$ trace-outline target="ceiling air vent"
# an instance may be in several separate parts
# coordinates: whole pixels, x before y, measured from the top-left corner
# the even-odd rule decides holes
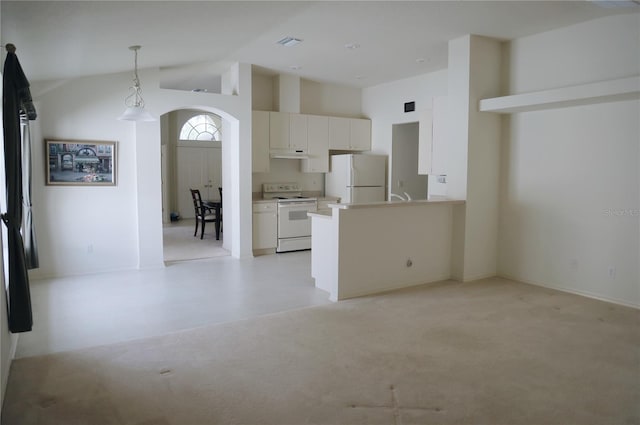
[[[292,37],[287,36],[276,42],[279,44],[286,47],[292,47],[297,45],[302,42],[302,41],[303,40]]]

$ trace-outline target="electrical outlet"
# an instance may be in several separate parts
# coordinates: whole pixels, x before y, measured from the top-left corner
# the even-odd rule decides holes
[[[402,180],[398,180],[398,183],[397,184],[399,188],[402,188],[404,184],[404,181]]]
[[[91,254],[92,252],[93,254],[93,245],[91,244],[90,243],[87,247],[87,253]]]
[[[611,266],[609,267],[608,268],[608,275],[611,280],[615,279],[616,273],[616,268]]]
[[[447,176],[445,175],[438,175],[437,179],[438,183],[447,183]]]

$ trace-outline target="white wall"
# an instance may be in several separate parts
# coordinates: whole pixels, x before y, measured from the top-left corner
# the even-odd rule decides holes
[[[78,79],[48,92],[36,99],[38,118],[32,123],[33,161],[33,213],[40,257],[40,268],[30,271],[31,277],[86,273],[121,269],[136,268],[138,260],[136,189],[136,158],[135,127],[129,122],[116,120],[124,106],[122,92],[129,86],[128,78],[124,74]],[[45,173],[48,157],[44,143],[47,138],[67,140],[104,140],[117,141],[117,187],[91,187],[45,186]]]
[[[329,298],[333,301],[448,279],[451,271],[452,205],[440,203],[397,203],[392,206],[376,206],[368,208],[332,209],[332,216],[315,216],[312,220],[313,233],[312,248],[312,274],[318,288],[329,292]],[[380,223],[394,223],[381,227]]]
[[[252,75],[252,110],[274,111],[274,85],[273,76],[269,76],[253,72]]]
[[[33,278],[163,266],[160,173],[160,121],[152,123],[134,123],[115,119],[121,112],[130,81],[130,74],[115,74],[76,79],[42,94],[36,99],[39,116],[33,127],[34,183],[33,190],[34,216],[40,251],[40,268],[31,272]],[[233,235],[224,242],[235,258],[251,256],[251,191],[250,136],[251,93],[243,97],[159,89],[159,71],[143,70],[140,74],[148,109],[156,116],[178,109],[202,109],[222,116],[225,133],[223,143],[228,149],[227,169],[223,168],[223,177],[230,193],[225,195],[226,222],[225,235]],[[60,187],[43,185],[46,161],[43,138],[55,138],[118,141],[117,187]],[[251,85],[247,64],[238,67],[240,85]]]
[[[447,69],[435,72],[401,80],[369,88],[363,89],[362,94],[362,105],[363,115],[372,120],[372,152],[392,156],[392,128],[394,124],[418,122],[422,111],[432,109],[432,101],[434,96],[442,96],[447,94]],[[416,112],[404,113],[404,102],[415,101]],[[390,180],[388,186],[393,187]]]
[[[479,99],[499,96],[501,83],[501,41],[484,37],[471,36],[468,105],[467,117],[468,121],[468,149],[466,193],[464,267],[462,278],[466,281],[495,276],[497,271],[497,251],[499,204],[499,184],[501,119],[499,115],[478,112]]]
[[[324,173],[307,173],[300,171],[301,165],[301,160],[293,159],[270,159],[270,173],[253,173],[252,192],[262,192],[262,183],[287,182],[298,182],[303,191],[315,191],[324,192]]]
[[[350,87],[323,83],[302,79],[301,82],[301,113],[310,114],[359,118],[363,117],[362,104],[362,93],[361,89]]]
[[[619,101],[517,114],[504,118],[501,175],[501,197],[498,272],[504,276],[636,306],[640,305],[639,244],[640,225],[639,182],[640,101]],[[610,17],[516,40],[509,47],[510,88],[512,93],[559,87],[571,84],[592,82],[640,74],[640,16],[636,14]]]
[[[638,75],[640,64],[638,58],[640,13],[624,15],[615,15],[515,40],[510,43],[509,53],[510,59],[508,63],[510,69],[509,94],[514,94],[620,78]]]
[[[338,264],[338,299],[346,298],[448,279],[450,277],[452,214],[451,205],[437,204],[414,205],[380,208],[334,210],[332,214],[339,214],[338,220],[334,215],[333,219],[339,230],[338,248],[340,257]],[[393,223],[393,225],[381,226],[380,223]]]
[[[361,99],[362,93],[361,89],[300,79],[300,87],[298,93],[300,105],[300,113],[331,116],[362,117],[362,103]],[[265,75],[255,71],[252,76],[252,109],[257,110],[278,111],[280,91],[280,81],[278,76]],[[289,98],[288,102],[293,101]]]

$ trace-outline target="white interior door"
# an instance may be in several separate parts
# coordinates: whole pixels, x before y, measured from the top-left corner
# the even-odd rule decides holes
[[[187,146],[178,146],[176,158],[177,173],[177,183],[176,187],[177,191],[178,207],[181,217],[188,218],[194,218],[193,203],[189,189],[199,189],[203,198],[215,200],[219,199],[218,187],[222,187],[221,168],[221,148],[217,147]]]

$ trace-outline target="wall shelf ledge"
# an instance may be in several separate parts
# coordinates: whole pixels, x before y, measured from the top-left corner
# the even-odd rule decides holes
[[[500,97],[483,99],[479,103],[480,112],[513,113],[590,104],[633,99],[640,99],[640,76],[634,76],[620,79],[603,81],[566,87]]]

